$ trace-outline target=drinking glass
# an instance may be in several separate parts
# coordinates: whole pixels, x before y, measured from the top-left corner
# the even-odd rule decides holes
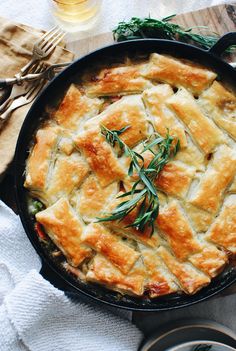
[[[51,8],[55,21],[61,28],[67,32],[72,32],[87,31],[93,28],[97,21],[99,17],[101,10],[102,0],[49,0]]]

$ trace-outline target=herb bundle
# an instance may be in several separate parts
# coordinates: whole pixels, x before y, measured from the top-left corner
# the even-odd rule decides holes
[[[134,17],[128,22],[119,22],[117,27],[113,31],[113,35],[115,40],[119,42],[120,41],[145,38],[160,38],[172,40],[177,40],[185,42],[191,42],[205,49],[209,49],[216,43],[220,36],[214,33],[210,35],[203,35],[199,33],[194,33],[192,29],[208,29],[204,26],[199,26],[193,27],[186,29],[179,25],[174,23],[168,22],[176,16],[172,15],[160,20],[154,19],[149,17],[141,19],[143,18]],[[230,53],[235,46],[228,49],[227,51]]]
[[[171,148],[174,138],[170,136],[168,131],[165,138],[155,133],[152,136],[144,145],[142,152],[140,154],[129,148],[122,140],[119,136],[130,127],[128,126],[118,130],[111,131],[102,125],[101,132],[105,137],[108,143],[114,147],[117,145],[122,153],[131,159],[128,171],[128,175],[132,177],[136,171],[138,179],[133,185],[131,190],[119,196],[118,198],[123,198],[128,197],[128,199],[122,202],[113,210],[109,216],[102,218],[98,218],[98,222],[103,222],[117,220],[121,220],[129,214],[132,210],[137,209],[137,215],[133,223],[130,224],[126,227],[135,227],[137,230],[144,231],[146,227],[151,227],[151,236],[154,229],[154,224],[159,212],[159,200],[157,192],[153,182],[155,180],[159,173],[168,162],[171,156],[176,154],[179,148],[179,139],[174,148],[172,146]],[[153,154],[153,159],[146,168],[144,165],[144,160],[142,153],[148,150]]]

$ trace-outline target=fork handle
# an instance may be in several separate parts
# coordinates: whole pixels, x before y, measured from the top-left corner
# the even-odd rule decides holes
[[[6,78],[4,79],[0,79],[0,88],[4,88],[10,85],[12,85],[16,83],[17,83],[17,78]]]
[[[35,59],[31,59],[27,64],[20,69],[19,74],[18,72],[15,76],[16,78],[20,78],[27,73],[33,64],[39,60]]]
[[[2,89],[1,87],[0,92],[0,107],[2,103],[10,96],[11,88],[12,87],[8,86]]]
[[[11,108],[11,105],[5,112],[0,115],[0,130],[1,130],[3,126],[8,119],[11,115],[14,109],[15,108]]]
[[[4,88],[8,85],[7,80],[8,79],[0,79],[0,87],[3,88]]]
[[[10,106],[7,110],[0,115],[0,121],[5,121],[11,113],[12,112],[12,108]]]
[[[0,106],[0,113],[3,113],[6,108],[7,108],[9,104],[12,100],[13,99],[9,96]],[[0,118],[0,120],[2,116],[1,114]]]
[[[0,114],[0,130],[3,125],[8,119],[11,115],[14,110],[28,103],[24,103],[22,104],[19,100],[17,103],[17,100],[13,100],[7,107],[5,111],[4,112]]]

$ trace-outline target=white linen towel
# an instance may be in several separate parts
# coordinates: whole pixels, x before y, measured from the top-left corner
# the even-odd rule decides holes
[[[126,320],[116,316],[104,309],[80,302],[75,302],[66,297],[63,292],[55,288],[38,273],[41,267],[40,261],[23,230],[20,219],[6,206],[0,201],[0,351],[96,351],[123,351],[136,350],[141,340],[142,334],[136,327]]]

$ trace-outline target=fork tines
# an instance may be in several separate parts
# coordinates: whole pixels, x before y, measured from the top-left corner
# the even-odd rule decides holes
[[[37,84],[31,86],[28,91],[25,95],[25,96],[29,101],[29,102],[34,100],[35,96],[36,97],[43,87],[45,83],[45,80],[41,80],[37,82]]]
[[[42,50],[49,55],[49,53],[53,51],[53,50],[60,42],[64,37],[66,33],[61,29],[57,26],[56,26],[51,29],[51,30],[47,32],[38,40],[37,44],[38,48]]]

